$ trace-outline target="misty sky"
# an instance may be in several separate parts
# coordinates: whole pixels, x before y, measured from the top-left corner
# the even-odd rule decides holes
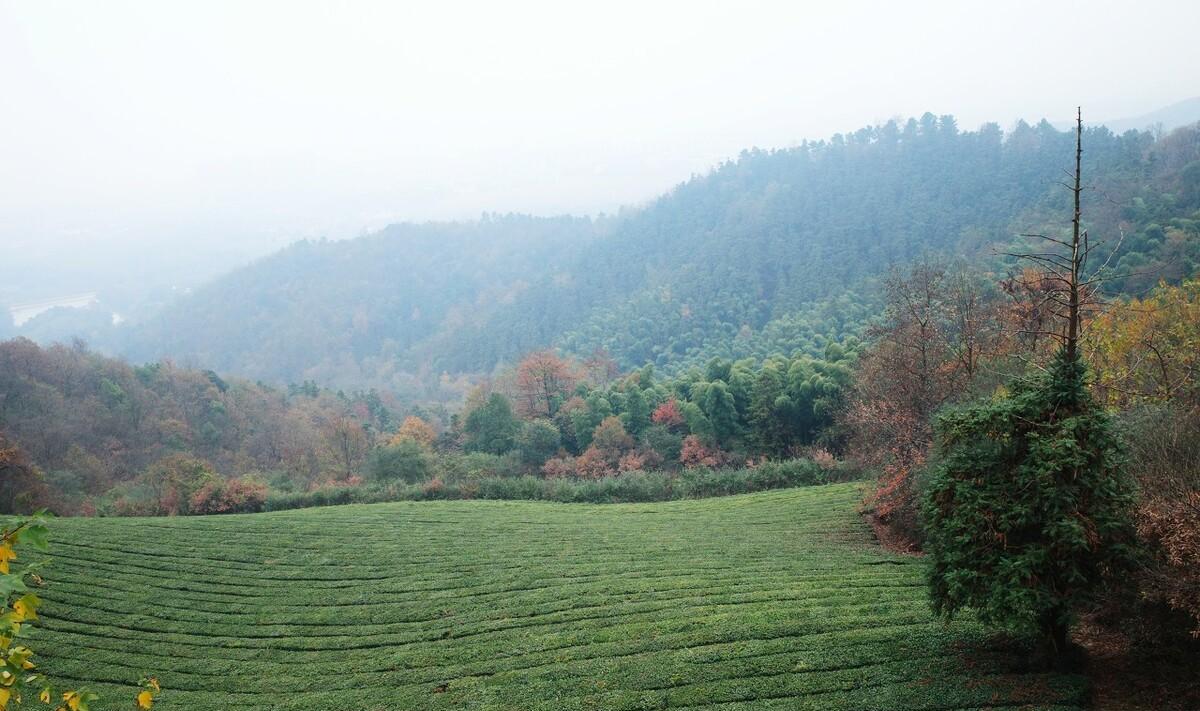
[[[779,147],[903,115],[954,113],[966,129],[992,119],[1007,127],[1016,117],[1063,119],[1078,102],[1095,119],[1134,116],[1200,93],[1195,31],[1200,25],[1200,2],[649,2],[329,2],[0,2],[0,250],[5,272],[69,249],[85,277],[96,253],[127,254],[131,244],[166,259],[223,249],[231,260],[306,236],[348,236],[395,221],[474,217],[485,211],[596,213],[643,201],[748,146]]]

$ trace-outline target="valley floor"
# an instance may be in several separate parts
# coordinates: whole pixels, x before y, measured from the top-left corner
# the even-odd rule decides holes
[[[974,653],[985,632],[969,620],[943,626],[929,612],[920,559],[893,556],[880,548],[855,510],[862,492],[852,483],[711,499],[652,504],[590,505],[489,501],[404,503],[338,507],[241,516],[143,519],[67,519],[54,522],[42,620],[34,643],[46,672],[62,684],[87,684],[104,697],[94,708],[129,708],[137,679],[153,673],[165,689],[155,709],[549,709],[839,709],[1078,708],[1086,692],[1082,678],[1023,670],[1021,653]]]

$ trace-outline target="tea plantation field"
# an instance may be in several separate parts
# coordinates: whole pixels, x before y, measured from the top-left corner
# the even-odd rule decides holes
[[[1077,708],[1084,700],[1083,679],[1022,669],[1022,654],[982,653],[972,647],[985,633],[967,619],[945,627],[929,614],[920,559],[894,557],[877,547],[855,510],[861,491],[852,483],[711,499],[650,504],[592,505],[489,501],[427,502],[333,507],[253,515],[159,519],[68,519],[52,524],[52,564],[45,577],[43,618],[34,641],[45,670],[61,683],[90,686],[104,697],[94,708],[129,708],[139,676],[156,674],[165,689],[156,708],[194,711],[239,709],[369,710],[416,709],[840,709]]]

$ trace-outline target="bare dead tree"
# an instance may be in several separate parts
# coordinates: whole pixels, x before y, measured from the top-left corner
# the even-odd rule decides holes
[[[1071,362],[1076,358],[1080,326],[1080,302],[1079,279],[1082,266],[1087,256],[1087,246],[1080,252],[1081,182],[1082,131],[1081,107],[1077,107],[1076,146],[1074,184],[1072,189],[1074,205],[1072,221],[1073,231],[1071,251],[1068,310],[1068,333],[1066,343],[1067,357]],[[1083,233],[1083,240],[1087,240],[1087,232]]]
[[[1035,265],[1039,284],[1022,283],[1024,292],[1036,298],[1030,309],[1031,321],[1018,330],[1023,336],[1048,336],[1058,341],[1072,360],[1077,356],[1084,326],[1084,317],[1102,304],[1099,287],[1101,283],[1116,276],[1107,273],[1108,267],[1120,248],[1123,238],[1116,244],[1100,267],[1089,275],[1086,271],[1089,258],[1098,246],[1090,241],[1088,231],[1082,228],[1081,196],[1085,188],[1082,182],[1082,123],[1081,108],[1077,107],[1075,159],[1072,184],[1058,183],[1072,192],[1073,204],[1071,236],[1069,240],[1048,235],[1027,233],[1020,236],[1041,240],[1051,245],[1047,251],[1005,252],[1001,254]],[[1019,290],[1009,285],[1008,292],[1015,295]]]
[[[924,420],[950,396],[951,389],[940,382],[939,367],[944,359],[940,325],[943,320],[945,271],[942,265],[932,261],[926,256],[906,273],[893,270],[885,281],[885,322],[870,330],[873,337],[889,343],[896,351],[892,366],[900,377],[892,384],[905,383],[910,407],[918,413],[918,419]]]

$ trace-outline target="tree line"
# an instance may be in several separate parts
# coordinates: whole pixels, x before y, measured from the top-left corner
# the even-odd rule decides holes
[[[303,486],[357,472],[374,438],[395,428],[394,415],[404,405],[388,394],[370,391],[347,394],[320,389],[310,382],[287,390],[218,375],[214,371],[180,367],[168,360],[137,366],[92,352],[80,342],[43,348],[23,338],[0,343],[0,471],[0,507],[5,513],[49,508],[59,513],[131,513],[164,514],[253,508],[264,497],[266,485],[275,478]]]

